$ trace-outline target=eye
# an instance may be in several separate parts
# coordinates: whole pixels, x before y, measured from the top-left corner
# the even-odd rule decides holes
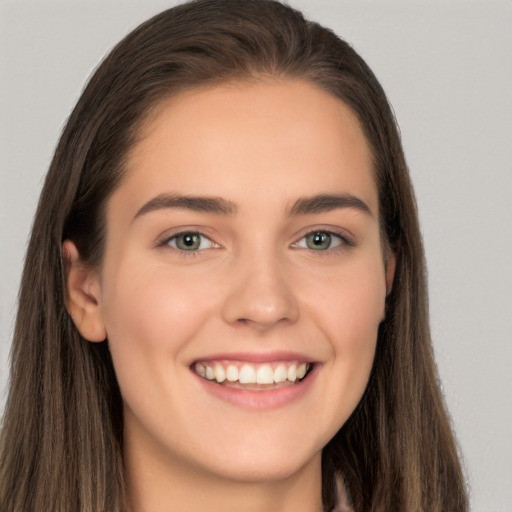
[[[298,241],[295,245],[299,247],[305,248],[317,251],[324,251],[344,245],[349,245],[349,242],[340,235],[326,231],[315,231],[306,235]]]
[[[195,232],[184,232],[175,235],[166,240],[165,244],[181,251],[197,251],[211,248],[216,246],[212,240],[203,234]]]

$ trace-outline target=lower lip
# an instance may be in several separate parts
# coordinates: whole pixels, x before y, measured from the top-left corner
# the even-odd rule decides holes
[[[315,380],[319,364],[315,366],[303,380],[295,384],[267,390],[246,390],[217,384],[213,381],[208,381],[194,373],[208,393],[224,401],[247,410],[269,410],[279,408],[298,400],[306,394]]]

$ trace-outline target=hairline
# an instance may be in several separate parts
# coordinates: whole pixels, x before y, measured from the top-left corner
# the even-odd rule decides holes
[[[132,130],[133,135],[127,146],[126,150],[119,160],[118,177],[112,189],[100,207],[100,230],[102,234],[100,238],[99,258],[92,266],[99,270],[100,276],[105,252],[107,233],[107,214],[108,204],[112,196],[119,187],[129,172],[129,163],[132,155],[137,146],[151,134],[153,125],[165,107],[171,102],[185,100],[187,96],[225,86],[248,86],[260,84],[282,84],[300,82],[311,85],[342,103],[350,112],[354,116],[365,139],[369,152],[372,175],[372,179],[377,191],[377,209],[376,214],[379,227],[381,249],[385,270],[394,251],[388,238],[383,221],[377,163],[375,153],[376,149],[366,131],[365,124],[358,113],[344,98],[336,94],[319,80],[315,80],[314,73],[281,71],[277,70],[259,70],[255,68],[245,72],[234,73],[230,76],[200,80],[196,83],[186,84],[174,88],[170,86],[155,96],[141,113],[138,119],[133,123]]]

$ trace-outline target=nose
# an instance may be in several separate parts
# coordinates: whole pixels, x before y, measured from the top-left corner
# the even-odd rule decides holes
[[[223,305],[223,316],[225,321],[232,324],[244,324],[249,325],[260,331],[265,331],[277,325],[290,324],[296,322],[299,316],[299,305],[289,276],[276,257],[264,256],[260,254],[260,257],[248,259],[236,264],[232,270],[229,281],[228,293]]]

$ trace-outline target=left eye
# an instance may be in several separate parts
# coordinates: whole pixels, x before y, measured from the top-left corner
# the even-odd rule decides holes
[[[323,231],[316,231],[306,235],[298,241],[295,245],[301,247],[318,251],[324,251],[338,247],[346,243],[342,237],[331,232]]]
[[[203,234],[194,232],[186,232],[175,235],[167,240],[166,244],[172,247],[182,251],[195,251],[212,248],[214,246],[214,242]]]

